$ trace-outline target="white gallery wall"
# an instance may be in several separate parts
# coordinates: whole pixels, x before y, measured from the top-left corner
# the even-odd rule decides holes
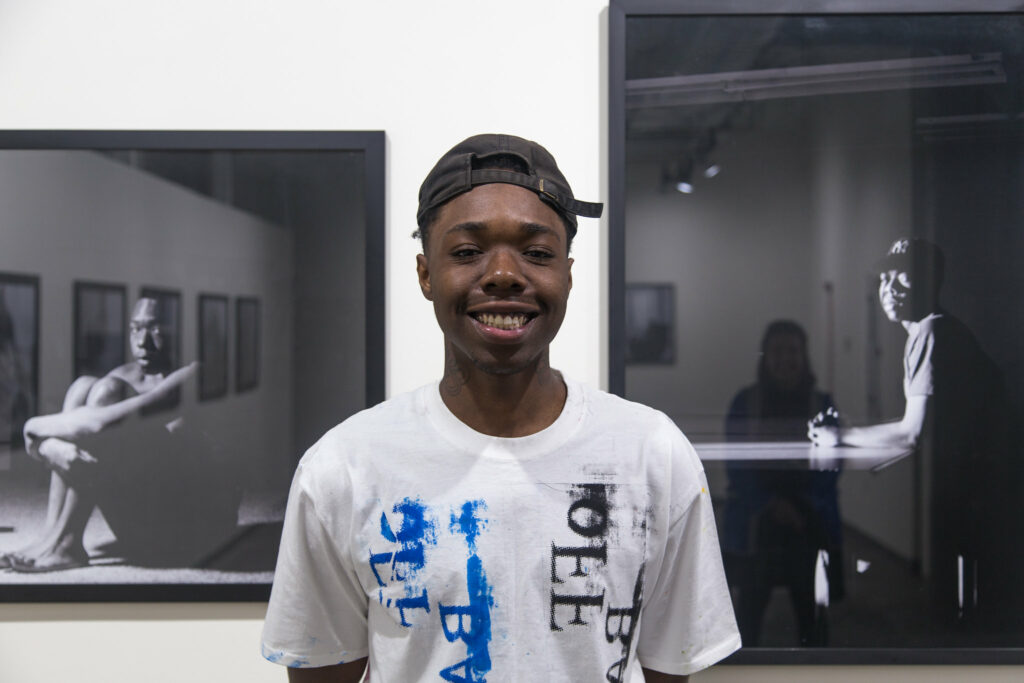
[[[390,396],[436,378],[442,369],[441,341],[429,307],[415,287],[413,230],[418,184],[436,158],[459,139],[477,132],[504,131],[535,139],[552,149],[581,199],[606,200],[607,154],[606,112],[607,0],[484,2],[479,0],[360,2],[337,0],[270,1],[184,0],[173,3],[146,3],[129,0],[0,0],[0,128],[382,130],[387,131],[387,385]],[[257,643],[264,608],[263,604],[29,605],[0,605],[0,681],[27,683],[69,680],[77,682],[284,681],[284,671],[259,659]],[[592,385],[605,385],[604,221],[584,221],[575,244],[574,288],[564,328],[552,351],[554,365]],[[826,676],[835,681],[1011,681],[1024,676],[1024,668],[821,668],[723,667],[695,677],[697,681],[816,681]]]

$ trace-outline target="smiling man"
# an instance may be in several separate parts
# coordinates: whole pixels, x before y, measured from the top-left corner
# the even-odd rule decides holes
[[[568,681],[681,681],[740,647],[725,580],[704,472],[691,446],[666,415],[576,383],[549,366],[549,347],[563,320],[572,283],[570,249],[579,216],[599,217],[602,206],[576,200],[550,153],[536,143],[508,135],[480,135],[465,140],[443,156],[421,185],[418,220],[423,253],[416,258],[419,283],[444,335],[445,369],[441,380],[357,414],[325,435],[303,458],[294,479],[263,641],[263,656],[288,666],[291,681],[358,681],[368,663],[373,683]]]

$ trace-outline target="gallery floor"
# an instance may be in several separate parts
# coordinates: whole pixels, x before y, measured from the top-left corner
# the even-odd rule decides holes
[[[0,594],[5,584],[134,584],[138,583],[177,584],[267,583],[271,581],[284,511],[284,501],[249,493],[243,497],[239,508],[237,532],[230,541],[202,562],[200,567],[145,567],[129,564],[119,554],[116,539],[99,510],[94,510],[86,527],[83,543],[90,555],[90,564],[85,567],[35,574],[0,571]],[[0,472],[0,552],[16,550],[26,546],[37,537],[44,523],[47,501],[48,479],[30,468],[11,466]]]

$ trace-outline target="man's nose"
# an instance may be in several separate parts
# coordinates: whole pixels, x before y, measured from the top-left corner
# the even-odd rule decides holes
[[[517,254],[511,249],[498,249],[490,257],[487,264],[487,270],[483,285],[485,289],[522,289],[525,285]]]

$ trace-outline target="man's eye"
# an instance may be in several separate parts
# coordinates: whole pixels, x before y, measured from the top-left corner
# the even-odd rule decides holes
[[[479,250],[472,248],[467,248],[458,249],[452,252],[452,256],[459,258],[465,258],[473,256],[479,254]]]
[[[539,259],[549,259],[554,257],[554,254],[546,250],[540,249],[531,249],[524,252],[527,257]]]

